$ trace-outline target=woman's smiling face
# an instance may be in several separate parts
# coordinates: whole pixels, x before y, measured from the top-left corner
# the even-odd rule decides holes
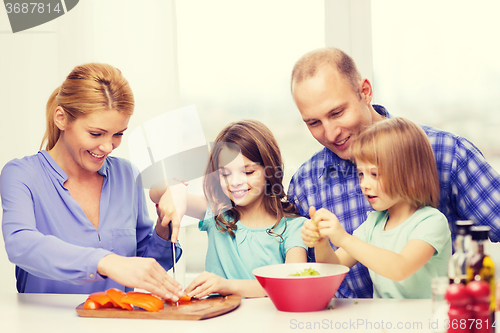
[[[115,110],[110,110],[101,112],[94,112],[70,122],[65,119],[62,123],[62,132],[58,143],[63,146],[70,158],[66,159],[67,163],[66,167],[73,168],[78,167],[91,172],[97,172],[102,166],[107,155],[120,145],[122,139],[123,133],[127,128],[130,116]]]
[[[259,207],[265,194],[266,182],[264,167],[252,161],[241,154],[226,147],[221,150],[219,157],[219,173],[220,185],[225,195],[231,199],[236,205],[248,209],[254,207]]]

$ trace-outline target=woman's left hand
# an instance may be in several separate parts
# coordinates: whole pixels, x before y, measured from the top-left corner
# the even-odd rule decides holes
[[[102,275],[106,276],[127,287],[144,289],[160,297],[177,301],[178,297],[182,295],[181,291],[182,287],[179,283],[169,276],[162,266],[154,258],[132,257],[125,257],[114,254],[109,254],[102,258],[98,263],[97,268],[97,272]]]
[[[166,240],[171,240],[172,235],[172,231],[173,225],[172,221],[163,222],[160,218],[158,218],[155,226],[155,230],[158,235],[162,238]],[[166,221],[166,219],[162,220]]]
[[[227,295],[233,293],[231,287],[231,280],[226,279],[219,276],[215,274],[204,271],[196,278],[193,281],[185,290],[186,294],[191,297],[200,298],[210,295],[212,293],[218,293],[222,295]]]
[[[157,203],[156,207],[157,213],[159,217],[155,229],[159,236],[166,240],[170,240],[175,243],[177,241],[181,219],[185,215],[187,207],[187,192],[186,183],[183,182],[182,184],[178,184],[168,187]]]

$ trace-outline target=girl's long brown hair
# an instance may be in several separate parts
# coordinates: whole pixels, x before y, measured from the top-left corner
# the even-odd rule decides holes
[[[96,111],[101,111],[114,110],[124,113],[128,115],[132,115],[134,108],[134,99],[133,94],[128,82],[123,76],[120,70],[107,64],[94,63],[90,63],[75,67],[65,80],[62,85],[54,90],[47,103],[46,110],[46,130],[40,148],[42,149],[44,142],[47,141],[46,148],[47,151],[53,148],[60,136],[60,131],[54,122],[54,112],[59,105],[62,108],[71,122],[80,117]]]
[[[295,204],[287,200],[283,185],[283,163],[279,147],[271,131],[261,122],[254,120],[244,120],[228,124],[218,135],[209,157],[209,162],[205,173],[204,190],[215,218],[217,228],[234,236],[234,232],[237,228],[236,223],[241,217],[240,209],[232,201],[228,205],[228,200],[221,188],[219,176],[219,155],[223,148],[237,149],[248,159],[264,167],[266,186],[263,201],[266,211],[276,217],[276,223],[268,230],[269,234],[278,237],[283,240],[281,236],[286,228],[286,217],[298,216],[298,210]],[[277,234],[273,230],[284,216],[285,218],[285,228],[281,234]]]

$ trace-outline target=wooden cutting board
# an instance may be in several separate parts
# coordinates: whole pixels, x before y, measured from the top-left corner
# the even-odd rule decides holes
[[[76,307],[76,311],[80,317],[109,318],[124,318],[147,319],[189,320],[198,320],[210,318],[224,314],[233,310],[239,306],[242,297],[238,295],[231,295],[227,296],[216,296],[184,303],[172,304],[166,301],[164,309],[157,312],[150,312],[136,308],[132,311],[115,308],[108,308],[92,310],[83,309],[83,303]]]

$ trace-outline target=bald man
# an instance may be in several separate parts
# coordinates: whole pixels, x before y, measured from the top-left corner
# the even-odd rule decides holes
[[[308,53],[298,60],[292,71],[291,89],[294,100],[312,136],[325,147],[317,152],[299,168],[292,178],[288,192],[289,197],[298,204],[301,214],[308,217],[308,206],[327,209],[337,215],[345,230],[351,234],[366,218],[368,213],[373,210],[361,191],[356,166],[351,160],[350,145],[366,127],[390,116],[383,106],[372,104],[373,92],[370,81],[360,75],[352,58],[339,49],[331,48],[322,48]],[[455,236],[455,220],[473,220],[477,224],[491,227],[490,239],[495,242],[500,241],[500,176],[485,160],[481,152],[468,140],[448,132],[426,126],[421,126],[428,136],[435,154],[440,182],[440,204],[438,208],[448,218],[453,240]],[[336,297],[373,298],[373,289],[368,270],[359,263],[352,267],[338,291]],[[314,260],[314,252],[311,248],[309,254],[310,260]]]

